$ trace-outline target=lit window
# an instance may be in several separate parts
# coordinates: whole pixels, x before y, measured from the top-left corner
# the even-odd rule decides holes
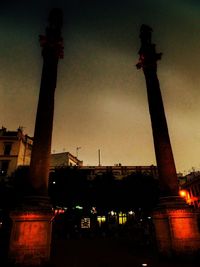
[[[82,218],[81,221],[81,228],[90,228],[90,218]]]
[[[97,220],[99,224],[100,228],[103,222],[104,224],[106,220],[106,217],[104,216],[97,216]]]
[[[127,215],[124,213],[120,212],[119,215],[119,224],[125,224],[127,221]]]

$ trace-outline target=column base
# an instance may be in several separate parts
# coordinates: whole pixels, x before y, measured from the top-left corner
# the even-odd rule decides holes
[[[190,258],[194,259],[195,256],[200,256],[200,213],[190,206],[186,204],[184,200],[178,196],[176,197],[169,197],[161,198],[158,206],[153,213],[153,219],[155,227],[156,238],[157,240],[158,250],[161,256],[167,257],[171,257]]]
[[[51,238],[53,212],[48,198],[40,197],[28,197],[22,205],[16,210],[11,212],[10,216],[13,222],[12,227],[10,240],[9,255],[9,262],[14,264],[18,266],[40,266],[48,262],[50,258]]]

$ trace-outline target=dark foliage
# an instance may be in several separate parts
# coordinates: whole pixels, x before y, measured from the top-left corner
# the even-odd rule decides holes
[[[89,187],[89,183],[87,180],[87,172],[84,171],[76,168],[72,168],[68,167],[70,168],[59,168],[50,174],[49,183],[49,194],[52,199],[54,205],[66,205],[70,206],[79,205],[87,205],[88,200],[90,197]]]
[[[68,207],[72,207],[78,205],[84,206],[86,208],[95,206],[98,210],[106,211],[114,209],[117,210],[128,210],[132,208],[140,208],[150,210],[156,205],[158,198],[158,183],[152,176],[139,172],[130,175],[121,180],[116,180],[112,172],[108,172],[96,175],[93,180],[88,180],[88,171],[74,167],[74,168],[68,167],[70,168],[61,168],[57,169],[52,173],[50,174],[49,187],[49,193],[52,199],[54,205],[64,205]]]
[[[130,208],[132,207],[146,209],[152,209],[156,204],[158,200],[159,194],[158,185],[158,181],[153,178],[152,176],[138,172],[139,173],[134,173],[124,178],[123,183],[124,203],[125,207]]]
[[[9,181],[1,180],[0,185],[0,209],[6,210],[6,211],[11,209],[11,208],[15,207],[16,198],[16,194],[14,189],[13,186],[13,180],[8,182]],[[10,179],[12,179],[11,177]]]
[[[18,199],[20,199],[27,195],[29,195],[31,192],[31,188],[30,186],[28,176],[29,178],[29,170],[30,170],[29,166],[22,166],[24,167],[19,167],[15,172],[13,176],[13,184],[15,192],[16,195]]]

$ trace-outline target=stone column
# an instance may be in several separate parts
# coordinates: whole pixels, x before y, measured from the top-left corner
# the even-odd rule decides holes
[[[49,17],[49,26],[46,30],[46,36],[40,35],[40,43],[42,47],[43,65],[42,75],[36,120],[35,127],[33,148],[32,151],[30,167],[30,180],[31,186],[33,190],[34,195],[47,195],[48,182],[51,148],[51,144],[53,124],[54,104],[54,96],[56,85],[57,77],[57,73],[58,59],[63,57],[62,50],[63,49],[62,42],[61,32],[62,20],[62,15],[60,10],[54,9],[51,13]]]
[[[40,90],[35,126],[34,139],[30,168],[28,196],[25,197],[23,204],[10,214],[13,224],[11,234],[9,260],[20,266],[40,266],[49,261],[51,244],[51,224],[53,216],[52,208],[48,196],[48,186],[49,168],[51,149],[52,130],[53,126],[54,100],[54,96],[56,85],[58,60],[63,56],[62,51],[63,49],[61,33],[62,21],[62,13],[60,9],[53,9],[50,14],[49,19],[49,25],[46,29],[46,36],[40,36],[40,43],[42,47],[43,66]]]
[[[141,47],[139,51],[139,63],[136,65],[138,69],[142,68],[144,73],[147,88],[147,92],[152,128],[155,152],[158,170],[161,196],[159,205],[154,212],[153,216],[155,224],[156,236],[158,243],[158,248],[161,254],[168,256],[177,255],[181,256],[186,255],[193,255],[200,250],[200,233],[198,227],[198,218],[199,214],[186,204],[179,196],[179,190],[177,174],[170,141],[167,124],[160,87],[157,75],[157,60],[161,59],[161,53],[156,53],[155,44],[152,44],[151,39],[152,29],[146,25],[142,25],[140,31]]]

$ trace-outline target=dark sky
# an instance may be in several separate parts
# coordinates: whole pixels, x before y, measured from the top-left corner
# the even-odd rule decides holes
[[[3,0],[0,4],[0,94],[1,103],[0,108],[0,123],[10,130],[15,130],[20,125],[25,127],[24,131],[29,135],[33,135],[35,116],[39,91],[42,65],[41,50],[38,40],[38,35],[44,33],[47,25],[48,12],[53,7],[59,7],[63,8],[64,18],[63,35],[65,47],[65,58],[59,62],[58,79],[55,102],[55,111],[52,150],[58,152],[69,151],[75,155],[76,147],[80,146],[79,155],[86,165],[98,165],[97,150],[101,149],[103,165],[112,165],[119,162],[125,165],[146,165],[155,164],[155,159],[144,77],[142,71],[138,71],[135,66],[138,60],[138,51],[140,46],[139,33],[140,25],[144,23],[149,25],[154,29],[153,40],[157,45],[157,52],[163,52],[163,58],[158,64],[158,72],[175,159],[178,171],[187,171],[193,167],[200,170],[200,91],[200,5],[199,1],[175,0],[171,2],[158,0],[123,1],[85,0],[65,1]]]

